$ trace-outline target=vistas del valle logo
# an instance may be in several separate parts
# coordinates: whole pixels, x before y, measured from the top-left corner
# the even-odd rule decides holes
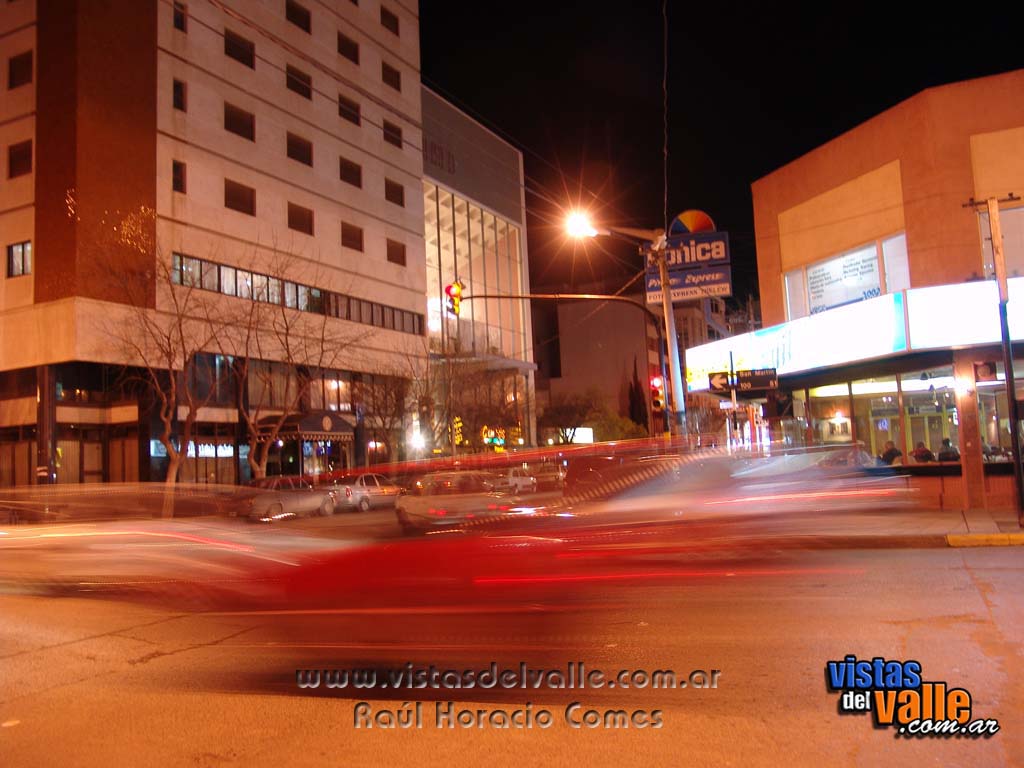
[[[859,660],[853,655],[846,655],[842,661],[827,661],[825,669],[826,683],[830,691],[839,693],[838,710],[842,713],[871,713],[875,728],[893,728],[897,737],[930,737],[989,738],[1001,729],[996,719],[973,719],[973,702],[971,693],[964,688],[950,686],[946,681],[924,681],[920,662],[912,660],[900,661],[875,657],[870,660]]]

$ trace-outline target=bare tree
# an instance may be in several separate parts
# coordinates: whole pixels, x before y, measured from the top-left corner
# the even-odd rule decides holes
[[[265,478],[271,450],[289,417],[304,410],[312,382],[323,371],[342,367],[352,346],[369,334],[362,332],[344,331],[328,316],[333,313],[326,303],[335,300],[335,295],[295,281],[299,265],[297,257],[274,248],[269,268],[262,274],[253,273],[253,283],[245,288],[248,300],[233,318],[228,332],[222,335],[220,342],[222,352],[233,357],[240,416],[247,430],[249,448],[248,461],[255,478]],[[320,282],[314,278],[309,281],[314,285]]]
[[[119,298],[127,309],[126,317],[113,312],[100,318],[103,333],[119,350],[121,359],[131,361],[125,368],[125,381],[141,383],[155,401],[160,430],[157,437],[169,458],[165,481],[169,486],[176,483],[193,434],[200,409],[209,405],[217,392],[217,375],[209,353],[223,327],[217,316],[212,294],[202,291],[198,259],[194,268],[183,256],[163,254],[156,246],[153,208],[141,207],[129,213],[108,212],[100,222],[101,237],[92,262],[119,291]],[[125,251],[136,251],[151,258],[151,269],[134,271],[123,266],[133,260],[119,258]]]

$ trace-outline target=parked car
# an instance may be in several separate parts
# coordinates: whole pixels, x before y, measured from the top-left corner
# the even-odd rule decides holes
[[[526,471],[535,478],[539,489],[554,490],[561,490],[564,483],[566,472],[565,466],[561,459],[557,461],[547,461],[536,464],[531,464]]]
[[[538,488],[538,480],[530,473],[522,467],[508,467],[493,473],[495,477],[495,490],[517,494],[526,493],[535,493]]]
[[[331,490],[321,487],[315,487],[306,480],[282,477],[262,480],[255,486],[263,491],[256,494],[250,500],[249,519],[258,522],[271,522],[296,517],[326,516],[335,513],[335,499]]]
[[[402,490],[400,486],[382,475],[371,473],[359,475],[351,475],[340,478],[330,486],[338,509],[357,509],[364,512],[376,507],[393,507]]]
[[[401,495],[396,504],[396,516],[403,533],[410,535],[433,528],[453,527],[478,518],[499,515],[510,511],[516,502],[515,497],[498,492],[493,474],[477,471],[453,471],[428,474],[419,480],[411,493]]]

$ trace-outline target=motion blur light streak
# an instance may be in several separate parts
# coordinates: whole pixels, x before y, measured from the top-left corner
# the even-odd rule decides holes
[[[15,541],[22,541],[36,539],[49,539],[98,537],[134,536],[169,538],[195,543],[203,544],[237,551],[254,552],[256,547],[231,542],[175,532],[165,532],[130,530],[128,531],[96,531],[61,533],[52,533],[32,534],[25,536],[19,536]]]
[[[489,577],[473,578],[472,584],[487,586],[518,584],[572,582],[590,582],[628,580],[725,577],[738,575],[747,576],[833,575],[863,575],[865,571],[861,569],[793,569],[771,570],[733,570],[727,571],[720,570],[704,571],[644,571],[608,574],[507,577]]]
[[[882,496],[892,496],[895,492],[890,489],[864,489],[866,490],[829,491],[787,494],[776,494],[761,496],[748,496],[725,499],[704,501],[704,505],[714,505],[758,501],[787,501],[809,499],[826,499],[838,497],[859,497]]]

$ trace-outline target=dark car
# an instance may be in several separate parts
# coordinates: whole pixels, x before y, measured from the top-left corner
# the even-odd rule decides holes
[[[566,495],[576,494],[600,488],[622,473],[622,469],[626,461],[623,457],[609,456],[584,456],[570,459],[564,481],[564,491]]]

